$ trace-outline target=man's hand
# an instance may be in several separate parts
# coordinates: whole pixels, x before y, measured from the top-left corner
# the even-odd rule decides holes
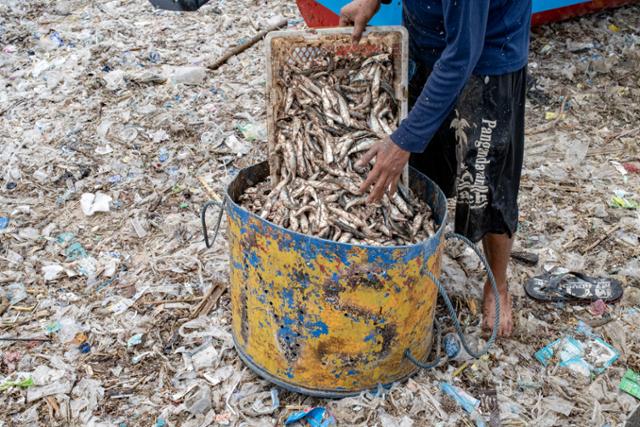
[[[360,192],[363,193],[373,184],[373,188],[368,199],[368,203],[374,203],[381,200],[386,191],[390,189],[390,194],[394,194],[397,189],[397,185],[400,179],[405,166],[410,158],[410,152],[404,150],[398,146],[387,136],[382,140],[377,143],[358,161],[357,166],[362,167],[367,164],[375,157],[376,161],[374,167],[368,175],[365,181],[360,187]]]
[[[352,36],[355,44],[359,42],[367,24],[370,20],[380,8],[380,0],[354,0],[342,8],[340,12],[340,26],[349,26],[353,25],[354,28]]]

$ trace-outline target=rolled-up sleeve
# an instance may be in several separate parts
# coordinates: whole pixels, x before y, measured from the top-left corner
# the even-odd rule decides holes
[[[457,98],[467,82],[480,58],[484,44],[489,8],[489,0],[442,0],[444,17],[446,46],[440,57],[435,63],[432,71],[417,101],[408,116],[391,136],[392,141],[405,150],[416,153],[423,152],[455,104]]]

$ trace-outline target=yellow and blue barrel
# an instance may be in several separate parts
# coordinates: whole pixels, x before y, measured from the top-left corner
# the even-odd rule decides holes
[[[434,315],[438,290],[426,272],[439,278],[444,240],[443,225],[447,215],[446,198],[440,189],[424,175],[412,169],[410,179],[412,190],[431,206],[438,228],[436,234],[420,244],[393,247],[371,246],[338,243],[287,230],[261,218],[236,203],[247,188],[267,179],[270,170],[265,162],[240,171],[225,193],[225,210],[228,220],[228,240],[230,248],[230,288],[233,316],[232,330],[236,348],[243,361],[260,376],[289,390],[322,397],[342,397],[402,380],[414,373],[417,368],[404,355],[407,348],[417,360],[425,360],[431,348]]]

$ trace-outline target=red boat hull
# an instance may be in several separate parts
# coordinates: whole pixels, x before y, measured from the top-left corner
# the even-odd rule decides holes
[[[540,25],[546,23],[560,21],[628,4],[640,2],[640,0],[593,0],[569,6],[557,8],[536,13],[532,15],[532,26]],[[339,22],[339,17],[335,12],[324,6],[317,0],[296,0],[300,12],[308,26],[312,28],[333,27],[338,26]],[[545,0],[537,0],[543,7]]]
[[[532,26],[540,25],[551,22],[561,21],[588,14],[637,2],[637,0],[593,0],[591,1],[575,5],[551,10],[534,14],[532,17]]]

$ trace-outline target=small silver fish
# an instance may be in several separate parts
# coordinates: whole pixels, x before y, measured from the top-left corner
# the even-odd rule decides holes
[[[329,211],[337,217],[343,220],[348,224],[352,224],[358,228],[366,228],[367,225],[365,221],[354,215],[336,207],[329,205],[327,207]]]
[[[390,198],[393,204],[405,215],[410,218],[413,218],[414,214],[412,209],[410,207],[400,195],[397,191],[390,197]]]
[[[358,153],[365,151],[367,151],[380,140],[372,139],[364,139],[355,146],[349,150],[348,154],[350,155]]]

